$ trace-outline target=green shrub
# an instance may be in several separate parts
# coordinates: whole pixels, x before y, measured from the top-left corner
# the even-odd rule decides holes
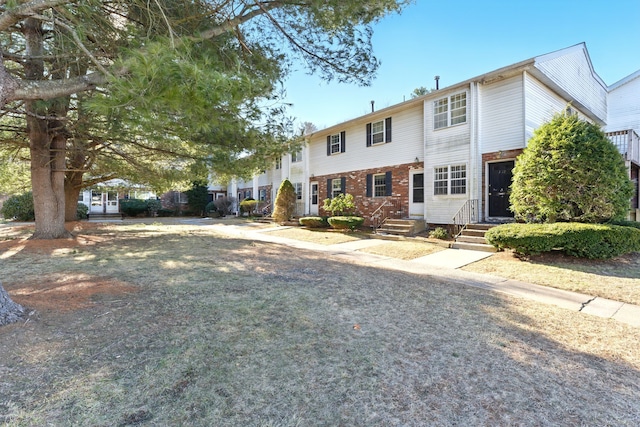
[[[135,217],[143,213],[148,212],[148,201],[139,199],[120,199],[120,208],[121,212],[128,216]]]
[[[492,228],[485,235],[486,240],[491,244],[501,249],[506,248],[512,248],[516,253],[531,255],[558,250],[568,255],[578,257],[604,259],[640,250],[640,229],[609,224],[555,223],[551,224],[507,224]]]
[[[348,229],[353,230],[361,226],[364,222],[364,218],[355,216],[334,216],[328,218],[328,222],[331,227],[335,229]]]
[[[5,219],[15,219],[19,221],[35,221],[34,205],[32,192],[28,192],[23,194],[11,196],[4,203],[0,212]]]
[[[340,194],[333,198],[324,200],[323,209],[327,212],[331,213],[332,216],[341,215],[348,215],[352,214],[355,210],[355,204],[354,200],[353,195],[346,193],[348,194]]]
[[[285,179],[281,184],[276,195],[274,211],[272,215],[275,221],[279,223],[283,223],[289,220],[294,215],[297,197],[296,194],[295,189],[289,180]]]
[[[168,217],[175,216],[175,211],[170,209],[166,209],[162,208],[164,209],[159,209],[157,212],[157,216],[160,217]]]
[[[447,230],[445,228],[441,227],[436,227],[435,229],[429,232],[429,237],[432,238],[444,240],[448,239],[449,235]]]
[[[240,202],[240,213],[242,214],[246,213],[250,215],[254,212],[258,203],[255,199],[251,198],[246,198]]]
[[[88,210],[89,210],[88,206],[83,203],[78,203],[77,205],[76,216],[78,220],[87,219],[88,217]]]
[[[158,211],[162,209],[162,204],[160,200],[154,199],[148,199],[147,202],[147,210],[151,217],[152,216],[156,216],[158,212]]]
[[[308,217],[303,217],[299,219],[299,224],[308,228],[323,228],[328,226],[327,218],[316,216],[310,216]]]
[[[625,226],[640,229],[640,222],[636,221],[620,220],[615,220],[617,221],[612,221],[608,224],[614,225]]]
[[[215,201],[210,201],[205,207],[205,216],[216,218],[220,216]]]

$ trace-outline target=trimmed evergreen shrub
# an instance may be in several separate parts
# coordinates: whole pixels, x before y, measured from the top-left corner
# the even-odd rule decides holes
[[[299,224],[308,228],[321,228],[328,227],[328,223],[326,218],[318,216],[311,216],[307,217],[303,217],[299,219]]]
[[[630,252],[640,251],[640,229],[630,227],[606,224],[564,223],[542,224],[506,224],[490,229],[485,235],[486,241],[500,249],[509,248],[520,254],[533,255],[558,250],[568,255],[577,257],[603,259],[610,258]]]
[[[32,192],[27,192],[22,194],[9,197],[3,204],[2,209],[0,212],[5,219],[15,219],[19,221],[35,221],[34,205]]]
[[[87,219],[88,217],[88,210],[89,210],[88,206],[83,203],[78,203],[77,206],[76,216],[78,220]]]
[[[606,136],[598,125],[581,120],[575,115],[566,113],[554,115],[551,121],[544,124],[536,130],[523,153],[517,158],[513,174],[510,199],[511,207],[517,218],[529,222],[547,222],[566,221],[592,223],[599,223],[622,218],[627,214],[633,187],[628,177],[623,158],[617,149]]]
[[[364,222],[364,218],[355,216],[334,216],[328,218],[328,222],[332,228],[337,229],[348,229],[353,230],[361,226]]]
[[[162,209],[162,204],[160,200],[154,199],[148,199],[147,202],[147,210],[150,216],[152,216],[152,217],[157,215],[158,211]]]
[[[120,199],[120,208],[121,212],[128,216],[135,217],[143,213],[148,212],[148,204],[146,200],[136,199]]]
[[[221,216],[218,212],[218,208],[216,206],[215,201],[211,201],[206,205],[205,210],[205,215],[213,218]]]
[[[279,223],[283,223],[289,220],[293,216],[295,211],[296,195],[295,189],[292,184],[287,178],[281,184],[278,190],[275,201],[275,207],[272,215],[275,221]]]

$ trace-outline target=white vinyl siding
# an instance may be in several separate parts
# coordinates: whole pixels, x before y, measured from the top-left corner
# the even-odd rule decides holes
[[[607,118],[607,94],[606,87],[600,79],[594,72],[584,45],[577,45],[572,49],[564,50],[541,56],[536,58],[535,67],[576,101],[573,107],[579,107],[578,103],[586,108],[585,112],[590,111],[594,117],[604,122]]]
[[[482,104],[480,111],[480,140],[482,144],[482,153],[486,153],[523,148],[526,144],[524,122],[523,77],[520,75],[488,85],[480,85],[480,97]]]
[[[372,120],[368,116],[347,126],[337,127],[324,134],[320,134],[312,139],[308,146],[309,152],[309,176],[330,176],[341,175],[349,171],[382,168],[394,165],[414,163],[416,157],[422,158],[424,149],[424,121],[422,104],[418,103],[402,111],[394,112],[392,116],[393,126],[393,143],[380,143],[373,146],[367,146],[367,124],[382,121],[392,115],[382,113]],[[332,155],[327,155],[327,138],[331,135],[341,132],[343,129],[347,134],[347,150],[343,153]]]

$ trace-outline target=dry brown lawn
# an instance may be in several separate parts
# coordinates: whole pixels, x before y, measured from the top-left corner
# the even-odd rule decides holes
[[[175,225],[119,225],[89,226],[79,224],[75,240],[55,242],[24,241],[25,232],[0,230],[0,263],[4,285],[15,300],[27,306],[32,314],[25,321],[0,329],[0,424],[8,426],[126,426],[130,425],[249,426],[277,426],[560,425],[638,425],[640,418],[640,329],[617,322],[518,299],[441,280],[343,262],[324,253],[297,250],[294,257],[286,246],[221,235],[218,227]]]
[[[525,258],[518,258],[511,252],[502,252],[463,268],[465,270],[490,274],[561,289],[579,292],[604,298],[640,305],[640,253],[630,254],[618,257],[611,260],[592,260],[578,259],[560,254],[550,254]]]

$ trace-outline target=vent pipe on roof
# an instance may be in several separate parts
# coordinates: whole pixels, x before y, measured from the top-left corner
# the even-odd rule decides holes
[[[436,83],[436,90],[439,90],[439,82],[440,76],[436,75],[434,78]]]
[[[374,108],[375,102],[374,100],[369,101],[371,102],[371,112],[373,113],[375,110],[375,106]]]

